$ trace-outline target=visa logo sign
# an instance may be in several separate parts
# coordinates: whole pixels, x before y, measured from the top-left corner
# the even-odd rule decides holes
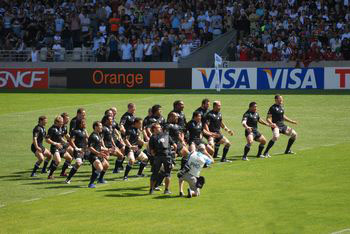
[[[252,68],[221,68],[217,69],[211,68],[192,68],[192,89],[215,89],[219,83],[222,89],[256,89],[256,69]]]
[[[324,89],[324,68],[258,68],[258,89]]]

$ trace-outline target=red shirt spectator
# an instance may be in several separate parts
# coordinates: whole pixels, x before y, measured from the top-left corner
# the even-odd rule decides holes
[[[245,46],[243,45],[240,51],[240,61],[249,61],[249,49]]]

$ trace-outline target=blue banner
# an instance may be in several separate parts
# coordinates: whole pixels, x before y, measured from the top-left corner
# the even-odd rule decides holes
[[[257,68],[257,90],[277,89],[281,90],[282,89],[324,89],[324,68]]]

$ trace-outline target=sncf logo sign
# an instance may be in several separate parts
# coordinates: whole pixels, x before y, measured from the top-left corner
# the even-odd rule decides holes
[[[325,89],[350,89],[350,67],[326,67],[325,70]]]
[[[339,87],[341,88],[345,88],[346,86],[346,75],[350,76],[350,69],[343,69],[337,68],[339,69],[335,69],[335,72],[338,76],[339,74]]]
[[[46,68],[31,68],[7,69],[1,69],[0,67],[0,88],[16,89],[17,88],[27,89],[34,88],[48,88],[48,69]]]

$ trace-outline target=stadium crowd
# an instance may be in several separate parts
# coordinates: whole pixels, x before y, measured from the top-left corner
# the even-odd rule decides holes
[[[237,46],[233,43],[228,48],[228,60],[253,61],[302,61],[306,67],[311,61],[330,60],[350,60],[350,13],[348,0],[260,0],[256,1],[248,0],[211,0],[205,1],[185,0],[181,1],[139,0],[79,0],[75,1],[59,0],[54,1],[42,0],[37,1],[3,0],[0,4],[0,50],[13,50],[20,54],[25,48],[33,48],[33,53],[38,53],[39,48],[48,47],[48,55],[53,61],[60,60],[63,47],[66,51],[79,47],[90,48],[96,56],[99,61],[178,61],[179,58],[188,56],[192,51],[204,45],[221,34],[233,28],[237,30]]]

